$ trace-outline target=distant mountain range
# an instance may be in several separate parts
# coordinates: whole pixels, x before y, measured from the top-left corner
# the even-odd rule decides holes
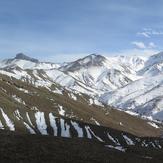
[[[23,81],[29,80],[27,81],[36,85],[34,86],[41,86],[50,89],[54,83],[59,85],[70,91],[78,94],[83,93],[90,96],[90,103],[95,103],[99,105],[110,105],[119,109],[127,111],[134,112],[142,116],[145,116],[152,119],[163,121],[163,111],[162,113],[163,103],[162,87],[163,79],[163,52],[160,53],[153,55],[149,57],[135,56],[127,56],[107,57],[97,54],[92,54],[85,57],[72,62],[62,64],[58,64],[47,62],[41,62],[37,59],[31,58],[21,53],[16,55],[16,57],[12,59],[7,59],[0,62],[0,73],[20,79]]]
[[[147,58],[135,56],[134,57],[120,56],[107,58],[98,54],[92,54],[73,62],[58,64],[47,62],[43,62],[20,53],[14,58],[7,59],[0,61],[0,138],[5,142],[3,135],[9,134],[11,139],[16,139],[20,136],[22,140],[27,138],[27,134],[38,135],[35,139],[52,140],[51,136],[63,138],[59,141],[65,144],[65,141],[77,143],[78,141],[82,146],[81,138],[87,147],[87,140],[93,141],[96,149],[97,141],[102,147],[99,149],[110,153],[110,151],[124,153],[125,151],[127,157],[131,154],[134,158],[139,160],[141,155],[146,161],[148,158],[142,156],[142,151],[148,151],[150,156],[158,161],[160,157],[163,146],[162,137],[163,126],[162,122],[163,118],[162,109],[162,87],[163,73],[162,75],[163,52]],[[160,156],[154,157],[153,151]],[[137,151],[139,155],[136,154],[130,151]],[[47,135],[41,139],[40,135]],[[56,144],[58,144],[59,139],[56,139]],[[12,132],[14,132],[14,136],[12,138]],[[48,150],[49,145],[46,143]],[[57,151],[62,149],[56,148]]]

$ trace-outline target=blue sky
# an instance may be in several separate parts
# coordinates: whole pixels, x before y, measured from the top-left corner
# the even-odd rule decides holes
[[[17,53],[22,52],[30,56],[38,58],[42,60],[46,60],[59,62],[72,60],[85,55],[93,53],[100,53],[108,56],[115,55],[148,55],[162,50],[163,34],[163,12],[162,8],[163,4],[163,0],[159,0],[155,1],[151,0],[0,0],[0,54],[1,58],[13,57]]]

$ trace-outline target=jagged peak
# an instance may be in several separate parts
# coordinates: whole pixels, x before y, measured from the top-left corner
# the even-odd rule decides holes
[[[100,62],[100,64],[107,59],[103,56],[99,54],[94,53],[92,54],[91,54],[87,56],[76,61],[77,62],[81,63],[79,64],[84,64],[89,65],[87,64],[91,65],[89,64],[98,65]]]
[[[160,52],[151,56],[152,57],[158,57],[156,58],[160,57],[163,58],[163,51]]]
[[[105,57],[101,55],[96,53],[93,53],[81,59],[89,58],[93,59],[102,58],[104,59]]]
[[[103,65],[103,61],[104,63],[107,59],[103,56],[98,54],[93,53],[95,54],[91,54],[83,58],[81,58],[73,62],[68,63],[67,65],[60,68],[63,71],[75,71],[85,67],[87,67],[87,68],[91,66],[101,66]]]
[[[16,59],[25,60],[38,63],[40,61],[34,58],[32,58],[22,53],[19,53],[15,55],[17,56],[13,59]]]
[[[160,52],[149,57],[149,58],[146,63],[146,66],[151,66],[155,64],[158,64],[163,62],[163,51],[161,52]]]

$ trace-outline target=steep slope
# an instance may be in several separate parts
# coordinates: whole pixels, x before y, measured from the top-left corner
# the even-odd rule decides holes
[[[111,81],[115,87],[111,89],[119,88],[120,83],[124,88],[129,85],[128,82],[132,82],[131,77],[135,76],[136,71],[132,70],[135,65],[138,70],[141,64],[131,64],[131,67],[126,64],[130,62],[134,63],[134,60],[127,60],[125,61],[121,58],[114,58],[110,60],[98,55],[91,55],[72,63],[68,63],[60,68],[53,68],[48,64],[47,68],[43,67],[39,61],[19,53],[15,58],[7,61],[3,61],[2,67],[0,71],[0,139],[2,137],[0,144],[5,150],[0,150],[0,160],[5,161],[10,160],[11,156],[16,160],[22,158],[25,160],[26,149],[33,158],[35,153],[35,155],[41,157],[45,155],[41,152],[46,152],[47,156],[51,156],[50,152],[57,152],[57,157],[48,158],[50,160],[61,161],[65,161],[65,157],[58,158],[60,152],[66,157],[65,150],[60,151],[62,143],[63,149],[70,143],[75,150],[81,152],[90,145],[98,152],[104,152],[105,156],[102,160],[107,159],[116,160],[109,155],[116,156],[122,156],[121,160],[116,159],[118,161],[126,160],[131,161],[128,156],[132,156],[135,160],[140,161],[156,160],[161,161],[161,153],[163,146],[162,139],[159,138],[163,127],[161,123],[155,122],[150,120],[142,119],[137,116],[133,116],[122,111],[116,109],[98,101],[96,96],[104,91],[109,90]],[[88,156],[84,161],[93,162],[99,159],[101,163],[102,154],[91,157]],[[38,140],[32,148],[36,152],[31,152],[28,147],[24,148],[28,143],[31,145],[34,140]],[[13,156],[13,150],[21,145],[16,156]],[[105,87],[101,87],[101,84],[106,77],[107,82]],[[151,88],[155,84],[157,88],[156,82],[150,84]],[[117,62],[126,62],[124,63],[117,66]],[[10,156],[6,157],[6,148]],[[79,154],[73,161],[79,160]],[[40,149],[40,145],[44,146],[43,151]],[[95,86],[91,86],[90,82],[94,82]],[[3,139],[3,135],[7,135],[7,139]],[[5,149],[5,143],[9,143]],[[28,161],[34,160],[29,157]],[[16,139],[20,139],[20,141],[13,141]],[[69,151],[74,152],[70,147]],[[143,81],[141,79],[134,82]],[[96,87],[98,82],[100,87]],[[51,147],[52,143],[55,147]],[[89,150],[88,153],[93,154]],[[37,149],[38,145],[40,150]],[[56,145],[60,147],[58,149]]]
[[[59,69],[67,73],[72,76],[77,80],[81,81],[86,85],[94,89],[97,89],[99,93],[105,91],[110,91],[121,87],[129,83],[136,78],[135,72],[132,68],[137,66],[144,63],[141,63],[143,62],[137,60],[137,63],[134,64],[134,61],[131,60],[133,59],[128,59],[128,60],[122,57],[118,57],[106,58],[100,55],[94,54],[87,56],[74,62],[69,63],[65,66],[60,67]],[[132,66],[131,67],[127,66],[128,64],[129,66],[129,62],[132,62]]]
[[[108,104],[108,105],[112,105],[119,108],[126,110],[131,110],[136,112],[140,114],[140,115],[151,116],[155,119],[162,120],[163,120],[162,113],[162,102],[163,98],[162,93],[163,89],[163,75],[158,75],[154,77],[147,77],[136,81],[129,84],[124,87],[117,90],[113,92],[105,93],[105,94],[101,96],[101,101]]]
[[[90,104],[94,98],[94,103],[98,105],[104,105],[99,102],[99,96],[101,102],[125,110],[133,109],[131,110],[142,115],[150,117],[151,116],[155,119],[162,120],[162,96],[161,92],[162,84],[162,68],[157,69],[162,63],[162,58],[163,53],[159,53],[148,58],[140,57],[127,57],[121,56],[106,58],[102,56],[97,54],[93,54],[85,57],[73,62],[67,63],[63,65],[56,65],[56,64],[40,62],[37,60],[24,55],[25,54],[19,54],[13,59],[9,59],[1,62],[0,66],[1,68],[0,73],[10,76],[34,85],[37,87],[41,86],[46,88],[50,91],[59,91],[58,88],[53,90],[53,85],[59,85],[68,91],[75,93],[80,95],[81,93],[90,96]],[[154,71],[151,69],[156,68]],[[154,74],[153,72],[159,72]]]
[[[144,66],[145,67],[137,72],[137,73],[142,76],[142,78],[133,82],[132,82],[125,86],[112,92],[104,93],[101,97],[101,101],[109,105],[111,105],[120,108],[124,110],[131,110],[138,113],[140,115],[146,116],[158,120],[163,120],[163,109],[162,111],[163,105],[163,97],[162,93],[163,83],[163,71],[162,67],[163,59],[163,53],[159,53],[152,56],[145,62]]]
[[[160,136],[160,128],[156,128],[152,126],[149,122],[150,122],[128,114],[124,112],[114,109],[110,107],[101,105],[101,106],[96,105],[96,101],[87,96],[83,94],[76,94],[68,91],[61,87],[57,85],[53,85],[53,92],[48,90],[43,87],[36,87],[28,83],[24,82],[2,75],[1,74],[0,91],[0,96],[1,100],[0,105],[0,112],[1,128],[7,128],[11,130],[28,130],[28,126],[30,126],[32,130],[38,132],[39,123],[45,127],[49,125],[51,121],[55,122],[56,121],[51,119],[58,119],[59,123],[61,118],[66,121],[66,118],[69,124],[70,119],[81,122],[103,126],[125,131],[139,136]],[[39,121],[39,116],[42,119]],[[47,134],[49,132],[46,130]]]
[[[38,151],[43,154],[41,157],[45,155],[41,152],[47,151],[47,155],[56,150],[62,150],[68,147],[69,142],[71,147],[69,150],[73,152],[72,146],[79,151],[83,151],[85,147],[90,145],[94,148],[100,148],[96,151],[106,152],[109,156],[104,157],[110,159],[110,154],[119,155],[119,156],[123,155],[124,160],[132,156],[137,160],[142,159],[147,162],[146,156],[151,156],[153,160],[157,160],[157,156],[159,156],[159,161],[163,146],[162,139],[154,137],[155,138],[143,137],[146,136],[160,136],[160,129],[152,126],[150,121],[143,120],[114,109],[101,107],[94,104],[90,105],[89,100],[89,96],[74,94],[57,85],[52,86],[59,90],[54,93],[43,87],[36,87],[28,83],[1,75],[0,80],[0,137],[2,136],[0,143],[1,149],[5,149],[0,151],[0,160],[7,160],[11,158],[11,156],[16,159],[22,158],[27,150],[33,157],[33,154],[39,155]],[[103,156],[99,153],[99,157],[93,156],[94,159],[89,158],[88,162],[93,161],[95,158],[99,160]],[[13,156],[12,151],[19,147],[17,155]],[[40,145],[45,147],[43,150],[37,150],[38,145],[40,149]],[[59,159],[59,154],[57,151],[57,159],[63,160],[63,156]],[[7,148],[10,156],[6,157],[6,150]],[[70,154],[72,159],[79,159]],[[26,134],[38,134],[35,136],[31,136]],[[25,145],[29,143],[31,150]],[[47,135],[46,137],[38,136],[39,135]],[[11,133],[7,131],[13,131],[16,133]],[[28,161],[33,159],[30,156]],[[34,142],[35,146],[30,145]],[[50,136],[55,136],[55,139],[54,139]],[[64,154],[65,150],[60,152]],[[91,154],[91,150],[87,151]],[[138,152],[135,156],[134,152]],[[116,161],[123,161],[121,159]],[[7,144],[6,148],[3,147]],[[112,156],[111,159],[115,160]],[[7,133],[7,136],[3,136]],[[50,147],[54,145],[56,147]],[[34,150],[36,152],[30,152]],[[52,158],[48,159],[52,161]]]
[[[143,69],[146,62],[148,59],[148,57],[140,56],[116,56],[118,57],[114,57],[118,62],[125,65],[136,72],[142,69],[142,67]]]
[[[88,56],[78,60],[74,62],[64,64],[63,66],[50,63],[39,62],[38,60],[28,57],[23,54],[19,54],[13,59],[4,60],[0,64],[0,69],[1,67],[0,73],[9,75],[22,80],[28,80],[33,82],[37,85],[48,87],[50,87],[54,82],[63,86],[69,90],[73,90],[74,91],[84,93],[93,96],[98,96],[106,91],[114,90],[123,86],[129,83],[138,78],[134,69],[132,68],[139,67],[143,64],[143,60],[139,58],[115,57],[110,58],[106,58],[100,55],[94,54]]]
[[[153,55],[150,57],[149,58],[146,62],[144,68],[139,71],[138,74],[145,76],[155,76],[163,73],[163,52],[160,52],[160,53]]]
[[[14,77],[23,81],[27,81],[31,83],[35,83],[35,85],[39,86],[43,86],[50,89],[54,82],[55,83],[56,83],[67,88],[68,89],[84,93],[91,95],[93,95],[97,94],[97,93],[96,89],[93,89],[87,86],[82,82],[63,72],[58,69],[57,69],[60,65],[52,63],[42,62],[40,62],[37,60],[24,55],[25,54],[17,54],[16,58],[4,60],[0,62],[0,73],[3,74]]]

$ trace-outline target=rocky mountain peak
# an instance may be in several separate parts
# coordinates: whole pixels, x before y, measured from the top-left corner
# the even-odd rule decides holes
[[[163,62],[163,52],[161,52],[156,54],[155,54],[149,57],[149,58],[146,63],[146,66],[151,66],[155,64],[158,64]]]
[[[68,63],[67,65],[60,68],[61,70],[66,71],[74,71],[78,70],[82,68],[87,68],[93,66],[101,66],[103,65],[103,61],[104,63],[107,59],[105,57],[98,54],[91,54],[83,58],[81,58],[73,62]]]
[[[18,53],[14,59],[26,60],[29,61],[38,63],[40,61],[34,58],[32,58],[22,53]]]
[[[104,56],[97,54],[92,54],[90,55],[89,55],[76,61],[77,62],[82,66],[86,67],[85,66],[87,67],[88,66],[101,66],[102,65],[105,60],[106,62],[106,58]]]

